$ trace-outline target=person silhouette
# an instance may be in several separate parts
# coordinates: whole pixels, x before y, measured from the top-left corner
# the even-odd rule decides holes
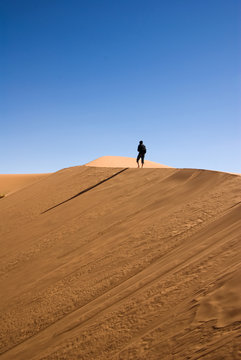
[[[142,139],[139,143],[137,150],[138,151],[138,155],[136,161],[138,165],[138,169],[140,167],[139,162],[140,158],[141,159],[141,163],[143,168],[144,162],[144,158],[146,153],[146,149],[145,144],[144,146]]]

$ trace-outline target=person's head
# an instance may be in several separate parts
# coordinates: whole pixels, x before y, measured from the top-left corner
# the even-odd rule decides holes
[[[140,143],[141,146],[143,143],[142,139],[139,143]]]

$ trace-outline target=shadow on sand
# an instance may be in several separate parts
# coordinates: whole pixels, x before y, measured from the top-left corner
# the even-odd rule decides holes
[[[51,207],[48,209],[42,212],[41,214],[43,214],[65,203],[87,192],[91,190],[105,182],[109,180],[123,172],[127,170],[129,168],[124,168],[124,169],[101,181],[94,185],[87,188],[83,190],[77,194],[68,199],[67,199],[60,203]]]

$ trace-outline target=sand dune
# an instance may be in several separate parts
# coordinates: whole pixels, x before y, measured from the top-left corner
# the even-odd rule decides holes
[[[84,165],[88,166],[101,167],[124,168],[128,167],[129,168],[135,168],[137,167],[136,158],[129,157],[113,156],[103,156]],[[164,165],[154,162],[147,160],[145,160],[144,165],[145,168],[169,168],[169,166]]]
[[[5,195],[18,190],[21,188],[31,184],[32,183],[40,180],[45,177],[49,175],[50,174],[0,174],[0,194],[4,194]]]
[[[1,334],[0,359],[28,360],[53,359],[187,359],[238,359],[240,355],[241,315],[240,306],[241,220],[241,177],[225,173],[204,170],[164,168],[146,169],[111,168],[101,167],[81,166],[64,169],[26,187],[0,200],[0,232],[1,258],[0,279],[1,293],[0,304]]]

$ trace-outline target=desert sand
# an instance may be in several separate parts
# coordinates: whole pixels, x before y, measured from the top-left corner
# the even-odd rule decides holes
[[[49,175],[50,174],[0,174],[0,194],[5,195],[9,194],[35,182],[40,180],[45,177]]]
[[[127,168],[125,167],[131,168],[135,168],[137,167],[136,158],[129,157],[113,156],[104,156],[85,164],[87,166],[102,167],[123,168]],[[170,168],[169,166],[163,165],[149,160],[145,160],[144,168]],[[140,166],[141,164],[141,159],[139,162]]]
[[[241,291],[240,287],[241,265],[241,177],[232,174],[198,169],[177,169],[168,167],[136,169],[129,166],[129,159],[122,158],[120,168],[110,167],[103,159],[95,160],[95,166],[79,166],[63,169],[25,187],[0,200],[0,239],[1,251],[0,284],[1,288],[0,309],[0,356],[0,360],[95,359],[206,359],[241,359]]]

